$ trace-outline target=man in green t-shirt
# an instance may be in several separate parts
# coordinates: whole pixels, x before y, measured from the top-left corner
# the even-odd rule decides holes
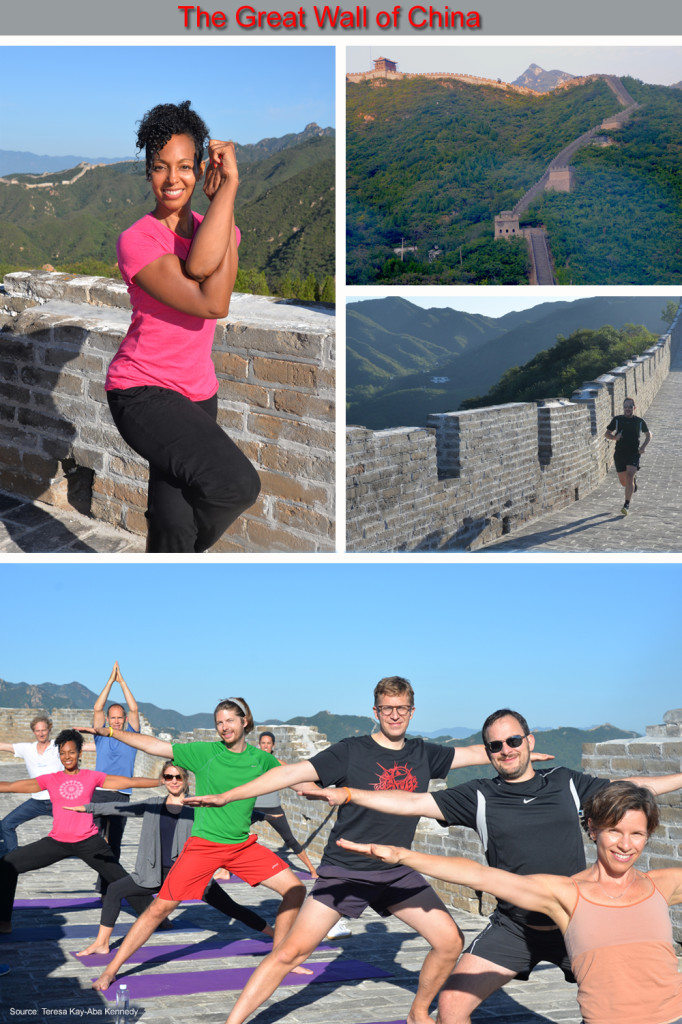
[[[275,923],[275,945],[281,940],[291,927],[305,896],[305,888],[286,864],[270,850],[259,845],[255,836],[249,834],[254,799],[217,807],[200,808],[196,813],[191,837],[166,877],[158,896],[132,926],[115,957],[93,985],[94,989],[104,991],[109,987],[123,963],[143,944],[182,900],[202,898],[204,891],[218,868],[226,868],[253,886],[261,884],[281,895],[282,899]],[[217,704],[214,715],[219,740],[211,742],[169,743],[150,736],[105,727],[95,730],[82,730],[110,736],[152,755],[172,760],[175,764],[195,773],[197,795],[211,794],[250,782],[280,763],[273,755],[246,743],[246,736],[253,728],[253,716],[244,698],[230,698]]]

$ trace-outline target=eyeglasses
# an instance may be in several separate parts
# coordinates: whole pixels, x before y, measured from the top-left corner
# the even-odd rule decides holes
[[[488,752],[493,754],[501,752],[505,744],[510,748],[519,748],[522,744],[526,736],[517,734],[507,738],[506,740],[493,741],[485,743],[486,748]]]
[[[164,781],[178,780],[182,780],[182,776],[178,774],[165,774],[164,772],[163,777]]]
[[[402,718],[406,717],[413,709],[412,706],[403,705],[397,706],[384,705],[375,707],[376,712],[383,717],[389,717],[394,714],[396,714]]]

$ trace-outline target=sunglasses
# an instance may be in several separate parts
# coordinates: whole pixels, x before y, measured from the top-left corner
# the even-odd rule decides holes
[[[509,737],[506,740],[492,741],[485,744],[487,751],[494,754],[502,751],[504,744],[505,744],[510,748],[519,748],[522,744],[526,736],[517,734]]]
[[[178,774],[163,774],[163,778],[165,781],[178,780],[182,780],[182,776]]]

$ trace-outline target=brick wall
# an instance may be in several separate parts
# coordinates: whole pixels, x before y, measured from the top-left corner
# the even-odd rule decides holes
[[[678,316],[670,331],[641,356],[582,386],[570,399],[556,399],[429,415],[426,429],[404,427],[378,431],[352,426],[347,429],[347,550],[352,551],[401,551],[474,550],[508,533],[529,520],[579,499],[595,488],[612,469],[612,446],[603,438],[606,426],[627,395],[637,398],[637,414],[644,415],[669,372],[671,353],[682,335],[682,314]]]
[[[0,489],[75,510],[135,533],[145,534],[147,465],[120,438],[108,411],[104,390],[105,371],[130,322],[128,294],[122,282],[44,272],[7,274],[0,302]],[[334,319],[330,310],[260,297],[234,295],[229,320],[217,324],[213,355],[219,382],[219,421],[256,465],[263,487],[257,504],[240,517],[213,550],[229,552],[324,551],[334,550]]]

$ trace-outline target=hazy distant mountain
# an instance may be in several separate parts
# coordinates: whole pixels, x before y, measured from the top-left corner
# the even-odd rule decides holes
[[[557,70],[546,71],[533,62],[529,66],[512,84],[518,86],[529,88],[541,93],[549,92],[559,84],[577,77],[569,73]]]
[[[236,153],[238,162],[244,163],[262,159],[282,150],[317,138],[334,137],[334,129],[330,127],[322,128],[314,122],[307,124],[304,130],[298,133],[289,133],[281,137],[268,138],[261,140],[256,144],[236,145]]]
[[[496,318],[441,309],[425,310],[403,299],[382,299],[348,304],[347,320],[347,376],[348,422],[377,430],[397,426],[424,426],[429,413],[456,411],[464,399],[485,394],[507,369],[525,364],[539,352],[552,347],[560,334],[566,337],[579,328],[596,329],[608,324],[620,329],[627,323],[642,324],[657,335],[665,328],[660,316],[666,302],[660,297],[601,296],[573,301],[540,302],[535,307]]]
[[[57,171],[73,167],[84,162],[92,164],[110,164],[133,159],[131,156],[119,157],[113,157],[66,155],[60,156],[40,155],[30,152],[4,150],[0,148],[0,176],[25,173],[38,174]]]

